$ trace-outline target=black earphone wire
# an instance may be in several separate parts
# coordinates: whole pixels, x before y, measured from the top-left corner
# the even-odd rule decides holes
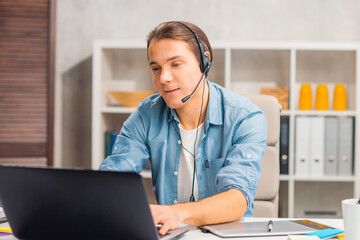
[[[194,30],[191,28],[186,24],[182,22],[177,22],[184,26],[192,32],[199,46],[200,54],[200,68],[202,72],[202,75],[196,87],[191,94],[183,98],[182,101],[184,103],[194,94],[200,84],[200,83],[204,76],[205,74],[205,77],[203,87],[201,106],[198,122],[196,130],[196,135],[194,143],[194,154],[191,154],[181,143],[181,147],[193,156],[194,162],[193,180],[192,183],[192,191],[189,202],[193,202],[195,201],[194,192],[195,176],[196,172],[196,152],[195,154],[196,148],[196,143],[198,136],[198,130],[200,123],[202,113],[204,97],[205,90],[205,86],[206,74],[209,70],[211,65],[211,62],[205,61],[204,57],[205,57],[204,51],[200,40]],[[207,64],[204,63],[206,62]]]
[[[205,85],[206,79],[204,79],[202,95],[202,98],[200,112],[197,126],[196,131],[196,135],[194,143],[194,156],[193,154],[194,163],[193,178],[192,185],[192,192],[189,201],[191,202],[195,202],[194,191],[195,178],[196,170],[196,145],[198,134],[198,126],[199,128],[201,118],[203,105],[205,89]],[[204,74],[204,72],[201,77],[201,79],[203,78]]]

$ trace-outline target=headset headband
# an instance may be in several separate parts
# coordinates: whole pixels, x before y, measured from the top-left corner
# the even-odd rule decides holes
[[[184,23],[182,22],[177,22],[184,26],[192,32],[198,44],[200,52],[200,58],[201,58],[200,62],[200,66],[201,72],[206,74],[209,72],[211,63],[210,59],[204,54],[204,51],[201,43],[197,35],[194,30]]]

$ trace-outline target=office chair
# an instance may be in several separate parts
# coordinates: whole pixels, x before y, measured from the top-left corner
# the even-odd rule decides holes
[[[266,140],[267,146],[264,155],[262,165],[262,172],[254,202],[254,217],[278,217],[278,202],[279,180],[279,146],[280,124],[280,105],[275,97],[267,95],[248,95],[246,96],[264,112],[267,121],[268,129],[268,135]]]

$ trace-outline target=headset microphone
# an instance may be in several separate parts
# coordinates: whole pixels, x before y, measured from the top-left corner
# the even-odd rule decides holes
[[[205,73],[204,72],[201,76],[201,77],[198,83],[192,93],[183,98],[181,101],[184,103],[190,99],[190,97],[194,94],[201,82],[201,80],[202,80]]]

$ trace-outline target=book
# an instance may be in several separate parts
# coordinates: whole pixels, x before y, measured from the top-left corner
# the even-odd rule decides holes
[[[110,147],[110,132],[107,132],[107,130],[104,134],[104,159],[108,157],[106,156],[109,156],[111,152]]]
[[[326,117],[325,124],[325,175],[329,175],[333,176],[337,175],[338,167],[337,168],[338,162],[338,118],[336,117]]]
[[[116,139],[118,135],[119,134],[114,131],[105,131],[104,136],[104,158],[105,158],[112,154],[113,147],[116,141]]]
[[[110,149],[110,153],[112,154],[113,152],[113,148],[117,138],[118,134],[119,133],[113,132],[111,132],[110,135],[110,147],[109,145]]]
[[[320,176],[324,175],[324,138],[325,122],[325,118],[321,116],[317,117],[311,117],[310,120],[310,138],[307,144],[310,144],[310,150],[309,175],[314,176]]]
[[[310,119],[311,118],[307,117],[300,116],[296,118],[296,122],[295,151],[295,169],[296,175],[301,176],[305,176],[309,175],[310,159]]]
[[[280,174],[289,174],[288,160],[289,156],[289,116],[283,116],[281,117],[280,126],[280,154],[279,158],[280,164]]]
[[[324,159],[325,153],[325,117],[320,116],[316,117],[300,116],[296,118],[295,149],[295,169],[296,175],[301,176],[320,176],[324,175],[325,163]]]
[[[340,117],[339,120],[339,150],[338,152],[339,156],[338,174],[344,176],[348,176],[352,175],[353,152],[353,118],[351,117]]]

